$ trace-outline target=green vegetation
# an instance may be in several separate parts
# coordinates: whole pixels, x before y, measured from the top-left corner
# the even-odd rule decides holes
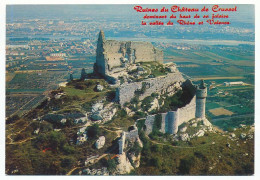
[[[229,130],[234,128],[238,128],[240,124],[246,125],[250,125],[254,124],[254,117],[238,117],[232,118],[231,116],[230,120],[219,120],[215,122],[214,121],[214,125],[215,125],[224,130]]]
[[[186,175],[190,174],[190,171],[193,165],[194,167],[195,163],[195,157],[193,156],[189,156],[191,157],[186,157],[182,159],[180,159],[179,173],[178,171],[178,173],[182,175]]]
[[[47,148],[54,151],[64,150],[63,149],[66,143],[66,139],[63,133],[53,131],[47,134],[41,134],[36,138],[35,143],[35,147],[41,150],[42,150]]]
[[[142,149],[137,141],[135,141],[133,146],[130,148],[128,152],[131,153],[135,153],[133,154],[138,155],[141,151]]]
[[[112,120],[104,124],[107,127],[117,127],[123,129],[125,131],[127,131],[129,126],[133,125],[135,121],[134,120],[134,119],[128,116],[127,115],[126,111],[122,109],[119,109],[116,114],[112,119]]]
[[[163,136],[163,133],[160,132],[162,120],[162,118],[161,114],[157,114],[156,113],[154,122],[153,127],[153,129],[151,134],[149,134],[149,136],[151,139],[155,139],[158,140],[158,136]]]
[[[163,64],[161,64],[158,62],[143,62],[139,63],[146,69],[150,69],[149,70],[154,77],[163,76],[167,74],[168,72],[163,66]]]
[[[154,101],[155,97],[149,96],[145,98],[142,100],[142,102],[141,107],[143,111],[147,111],[151,108],[152,104],[150,104]]]
[[[218,76],[225,77],[236,76],[240,76],[247,75],[254,72],[254,46],[248,46],[246,47],[242,45],[236,46],[221,46],[216,45],[212,46],[207,46],[207,45],[198,49],[193,48],[185,50],[185,51],[172,48],[168,48],[164,49],[164,56],[165,62],[170,62],[174,60],[175,63],[180,66],[179,70],[185,74],[191,77],[211,77]],[[195,66],[185,66],[187,65],[197,65]]]
[[[232,141],[227,136],[223,136],[219,133],[209,133],[202,137],[192,139],[189,143],[183,142],[179,142],[179,146],[175,146],[169,145],[165,142],[160,142],[160,144],[156,144],[155,142],[150,140],[145,136],[143,131],[140,131],[140,137],[144,146],[142,151],[141,164],[132,174],[135,175],[170,175],[174,174],[185,175],[252,175],[254,172],[253,168],[254,166],[254,140],[252,139],[244,143],[244,140]],[[248,129],[240,130],[234,131],[237,137],[243,132],[248,133]],[[227,142],[230,144],[230,148],[226,147]],[[245,152],[249,155],[244,156]]]
[[[142,86],[140,90],[139,89],[135,91],[135,95],[138,97],[143,94],[145,93],[146,87],[146,83],[144,82],[142,82]]]
[[[116,170],[116,167],[118,163],[117,164],[116,159],[111,159],[107,160],[107,163],[108,171],[112,173]]]
[[[94,139],[98,138],[99,133],[100,129],[99,131],[99,125],[98,124],[94,124],[94,125],[88,127],[87,130],[87,135],[90,139]]]
[[[188,97],[184,95],[184,92],[180,90],[181,91],[179,91],[172,96],[167,98],[164,100],[164,104],[160,109],[159,111],[162,112],[166,112],[172,110],[176,110],[176,109],[181,107],[183,106],[185,102],[181,99],[185,98],[189,98]]]
[[[144,130],[143,129],[143,128],[145,124],[145,119],[137,121],[137,125],[138,131]]]
[[[144,93],[146,89],[146,84],[142,83],[142,88],[136,92],[136,97],[126,106],[136,112],[133,117],[129,117],[126,111],[119,107],[116,115],[112,120],[101,126],[95,124],[87,128],[88,140],[81,145],[76,146],[77,131],[81,126],[73,124],[74,117],[68,118],[66,124],[62,125],[60,121],[63,117],[59,114],[73,114],[91,110],[92,104],[100,100],[106,100],[106,104],[115,98],[115,90],[109,87],[105,81],[100,79],[92,79],[84,81],[85,74],[82,68],[81,80],[71,80],[67,86],[52,94],[66,93],[58,99],[53,98],[49,101],[44,102],[25,116],[13,116],[7,119],[6,138],[6,159],[7,175],[16,169],[20,170],[16,174],[42,174],[64,175],[88,157],[94,155],[101,155],[107,152],[111,153],[93,166],[101,167],[106,166],[113,173],[117,164],[116,158],[111,158],[118,150],[118,131],[127,131],[137,119],[146,117],[146,112],[151,107],[151,103],[158,95],[153,94],[149,97],[145,98],[139,106],[138,96]],[[232,141],[228,136],[218,133],[206,133],[204,137],[195,138],[188,142],[179,141],[172,143],[172,135],[160,133],[161,125],[161,115],[156,115],[152,134],[149,135],[150,139],[144,134],[143,129],[145,129],[144,120],[138,120],[137,125],[144,147],[142,149],[136,141],[128,151],[137,154],[141,152],[141,166],[131,173],[137,175],[252,175],[254,171],[254,139]],[[219,51],[214,53],[205,51],[199,52],[192,51],[181,51],[173,50],[166,55],[181,61],[187,60],[192,61],[198,60],[198,65],[186,68],[181,68],[182,72],[187,71],[189,75],[197,76],[199,71],[201,76],[216,75],[220,72],[226,72],[222,75],[237,75],[237,72],[247,73],[253,69],[252,63],[240,61],[240,56],[231,51],[222,50],[226,58],[221,55]],[[219,86],[209,92],[207,110],[223,106],[236,114],[254,113],[254,86],[228,87]],[[191,100],[192,96],[184,89],[171,97],[164,99],[159,99],[160,105],[164,102],[160,112],[164,112],[182,107]],[[248,133],[249,128],[236,130],[232,129],[242,124],[250,125],[254,123],[254,118],[242,117],[231,117],[230,120],[212,121],[218,126],[224,129],[235,133],[238,138],[242,132]],[[161,64],[154,63],[140,63],[147,73],[141,75],[141,79],[149,75],[155,77],[168,74]],[[98,150],[94,148],[95,140],[103,134],[106,138],[106,143],[104,147]],[[97,92],[95,88],[98,83],[105,87],[102,92]],[[229,95],[222,95],[215,96],[219,90],[228,91]],[[187,133],[194,133],[197,127],[187,128]],[[45,115],[45,121],[31,120]],[[11,79],[10,84],[15,83],[20,76]],[[246,77],[248,82],[253,82],[252,77]],[[247,59],[246,55],[242,53],[243,60]],[[62,128],[58,133],[55,129],[57,128]],[[34,133],[39,127],[39,134]],[[180,65],[187,65],[183,61]],[[138,72],[133,70],[132,75]],[[226,147],[228,142],[231,147]],[[225,65],[228,61],[230,66]],[[216,62],[219,58],[222,61]],[[194,62],[185,62],[192,64]],[[123,79],[119,80],[123,83]]]
[[[96,154],[102,154],[109,150],[112,154],[116,150],[115,146],[118,146],[116,139],[117,135],[114,131],[110,131],[105,128],[101,128],[96,124],[93,125],[87,128],[88,140],[81,145],[76,145],[77,132],[81,125],[74,124],[74,119],[81,117],[83,116],[82,109],[86,110],[90,110],[92,104],[101,98],[111,102],[114,97],[114,89],[109,88],[105,81],[101,79],[100,80],[93,79],[84,81],[74,80],[68,83],[68,86],[54,91],[50,94],[53,96],[49,101],[44,101],[36,108],[32,110],[26,115],[21,117],[13,116],[7,120],[7,126],[6,130],[7,134],[6,144],[7,155],[7,163],[8,175],[18,166],[19,171],[14,174],[39,174],[44,175],[53,174],[51,175],[65,174],[71,170],[75,166],[77,166],[78,161],[83,161],[89,156]],[[106,145],[101,149],[97,150],[93,145],[99,136],[106,136]],[[95,88],[98,83],[104,86],[104,91],[96,93]],[[59,121],[66,116],[66,123],[63,124]],[[63,93],[60,98],[53,98],[58,93]],[[42,117],[45,121],[39,121],[37,117]],[[53,130],[58,128],[58,131]],[[35,133],[36,129],[39,132]],[[34,121],[31,119],[37,119]]]
[[[85,80],[87,78],[87,74],[85,70],[85,68],[82,68],[80,79],[81,80]]]

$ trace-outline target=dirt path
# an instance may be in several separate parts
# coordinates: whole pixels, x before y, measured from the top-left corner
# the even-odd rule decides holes
[[[188,149],[192,149],[196,147],[187,147],[175,146],[167,144],[162,143],[152,140],[146,135],[146,136],[152,143],[157,144],[170,146],[176,148]]]
[[[123,132],[123,130],[119,128],[115,128],[113,129],[118,129],[114,131],[107,128],[103,126],[100,126],[100,128],[102,128],[106,130],[106,131],[113,132],[117,134],[117,137],[120,137],[122,132]]]
[[[32,137],[25,139],[21,141],[13,142],[13,139],[12,142],[8,143],[5,143],[9,145],[14,144],[20,144],[25,142],[36,138],[37,137]]]
[[[32,122],[31,122],[24,127],[24,128],[17,132],[8,134],[6,137],[6,139],[10,139],[11,142],[9,143],[5,143],[8,144],[15,144],[23,142],[26,142],[29,138],[26,139],[18,142],[14,142],[14,141],[11,137],[11,136],[16,135],[20,133],[26,129]],[[12,132],[12,128],[14,127],[10,127],[10,131]],[[33,137],[32,139],[34,139]]]
[[[77,169],[82,167],[75,167],[69,171],[66,175],[70,175]]]
[[[76,169],[83,168],[87,168],[87,167],[96,163],[101,159],[110,154],[108,153],[114,149],[113,147],[112,149],[110,149],[107,153],[101,154],[103,155],[96,157],[98,158],[95,158],[93,163],[86,166],[79,166],[75,167],[69,171],[66,175],[71,175]],[[106,128],[107,127],[101,126],[99,127],[102,128],[106,130],[107,131],[111,132],[115,132],[117,135],[117,137],[115,139],[121,136],[121,134],[123,130],[119,128],[115,128],[113,129],[118,129],[114,131]]]

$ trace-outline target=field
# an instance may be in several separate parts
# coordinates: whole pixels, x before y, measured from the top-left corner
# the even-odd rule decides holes
[[[6,73],[6,82],[10,82],[14,77],[15,75],[15,73]]]
[[[234,76],[239,77],[246,75],[250,73],[254,73],[254,51],[253,47],[249,46],[232,46],[234,47],[228,46],[204,46],[199,50],[197,49],[179,50],[171,48],[167,48],[164,50],[165,54],[165,62],[175,62],[179,66],[179,70],[185,74],[194,78],[199,78],[206,77],[204,78],[221,77],[227,77],[227,79]]]
[[[209,112],[211,112],[213,115],[218,116],[222,115],[226,115],[230,116],[234,114],[234,113],[230,111],[223,108],[216,108],[214,109],[210,109]]]
[[[65,72],[49,72],[45,71],[45,72],[38,73],[32,72],[34,73],[7,73],[6,76],[6,115],[7,117],[15,114],[20,115],[30,110],[38,104],[45,98],[45,94],[48,94],[48,91],[57,88],[57,84],[60,82],[67,81],[64,78],[67,73]]]

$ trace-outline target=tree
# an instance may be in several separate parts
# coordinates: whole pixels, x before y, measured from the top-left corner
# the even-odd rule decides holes
[[[73,81],[73,75],[71,73],[70,76],[69,80],[72,81]]]
[[[81,75],[80,79],[81,81],[86,79],[87,78],[87,74],[84,67],[83,69],[82,67]]]

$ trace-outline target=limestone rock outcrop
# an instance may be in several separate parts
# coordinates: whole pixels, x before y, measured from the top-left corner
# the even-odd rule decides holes
[[[105,144],[105,138],[106,137],[102,136],[101,137],[100,136],[96,142],[95,141],[95,146],[97,149],[101,149]]]
[[[124,174],[128,173],[135,168],[131,165],[131,163],[128,158],[125,152],[124,151],[122,155],[121,153],[118,157],[118,164],[116,168],[116,174]]]

